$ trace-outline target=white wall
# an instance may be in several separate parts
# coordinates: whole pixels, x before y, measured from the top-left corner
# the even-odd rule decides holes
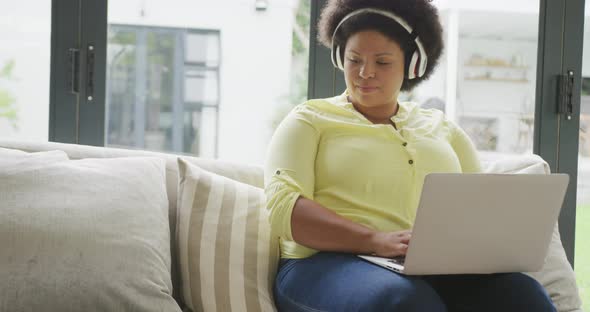
[[[489,11],[507,12],[516,13],[514,12],[527,13],[538,13],[538,11],[540,0],[496,0],[492,1],[486,0],[435,0],[435,5],[440,9],[454,8],[464,10]]]
[[[590,77],[590,14],[586,15],[586,20],[584,28],[583,56],[582,71],[582,77]],[[585,7],[590,7],[590,4]]]
[[[458,93],[457,110],[458,114],[478,116],[478,115],[498,118],[499,125],[498,152],[512,152],[519,151],[520,145],[525,144],[529,146],[528,150],[532,151],[532,141],[518,141],[519,123],[519,118],[526,116],[531,118],[534,113],[534,101],[536,78],[536,64],[537,42],[462,38],[459,42]],[[510,61],[515,55],[520,55],[527,69],[521,69],[485,67],[463,67],[474,53],[490,58],[496,58]],[[476,75],[487,70],[501,80],[505,75],[510,79],[518,78],[524,75],[528,81],[527,83],[500,81],[474,81],[464,79],[469,75]]]
[[[36,1],[32,11],[30,2],[4,1],[0,5],[0,69],[10,60],[15,60],[15,66],[12,75],[15,80],[7,81],[0,79],[0,88],[9,91],[15,98],[18,111],[18,129],[13,129],[10,123],[4,119],[0,119],[0,137],[5,137],[13,139],[22,139],[47,141],[48,137],[49,109],[50,55],[51,1]]]

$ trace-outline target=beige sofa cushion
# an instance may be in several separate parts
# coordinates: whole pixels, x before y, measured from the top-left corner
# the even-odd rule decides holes
[[[278,250],[278,238],[270,233],[267,211],[264,207],[264,191],[260,188],[255,187],[232,180],[204,170],[179,158],[180,178],[178,201],[178,212],[177,237],[182,285],[182,292],[185,304],[194,311],[275,311],[272,295],[272,284],[276,273],[279,255]]]
[[[135,150],[116,148],[110,148],[50,142],[31,142],[15,140],[0,139],[0,147],[21,150],[27,152],[34,152],[58,150],[65,152],[70,159],[99,158],[128,157],[139,157],[143,156],[156,157],[166,160],[166,188],[168,196],[169,216],[169,225],[172,233],[176,232],[177,207],[178,167],[177,161],[178,155],[139,150]],[[182,156],[186,161],[196,165],[206,170],[234,180],[258,187],[263,187],[263,169],[259,166],[186,156]],[[176,258],[177,253],[174,249],[176,245],[175,241],[171,241],[172,251],[172,278],[174,290],[173,294],[175,299],[182,304],[181,297],[177,290],[180,289],[180,277],[177,266],[178,262]],[[171,240],[175,239],[172,235]]]
[[[571,266],[568,261],[561,240],[558,226],[556,223],[544,266],[539,272],[532,272],[526,273],[534,278],[545,287],[559,312],[581,311],[581,301],[576,283],[575,276]],[[484,171],[496,173],[542,174],[549,174],[550,170],[549,165],[540,157],[536,155],[520,155],[495,161],[487,162],[484,165]]]
[[[171,294],[169,233],[164,161],[156,158],[93,159],[52,162],[40,157],[27,157],[17,166],[0,166],[0,243],[1,248],[0,267],[0,311],[181,311]]]
[[[49,163],[63,161],[69,159],[66,153],[62,151],[56,150],[50,151],[29,153],[19,150],[3,148],[0,147],[0,166],[1,166],[7,169],[12,168],[16,168],[20,167],[20,164],[27,164],[30,166],[44,165]],[[41,161],[31,161],[34,159],[38,159]]]

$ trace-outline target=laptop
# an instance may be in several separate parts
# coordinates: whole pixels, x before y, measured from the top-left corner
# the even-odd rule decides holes
[[[544,262],[555,226],[562,206],[569,181],[568,174],[477,174],[433,173],[426,176],[406,256],[393,259],[361,255],[359,257],[393,271],[409,275],[448,274],[479,274],[509,272],[531,272],[540,270]]]

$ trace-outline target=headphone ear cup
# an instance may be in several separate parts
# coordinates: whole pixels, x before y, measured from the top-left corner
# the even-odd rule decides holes
[[[340,50],[340,46],[334,46],[331,51],[331,59],[333,66],[342,70],[344,70],[343,63],[344,63],[343,54]]]
[[[408,79],[414,79],[420,76],[420,72],[418,67],[420,66],[419,62],[420,56],[417,50],[415,50],[412,55],[408,69]]]
[[[334,67],[338,67],[337,54],[336,55],[337,46],[332,46],[331,53],[331,60]]]
[[[338,63],[338,68],[343,71],[344,71],[344,50],[340,50],[340,46],[338,46],[336,51],[337,55],[336,55]]]

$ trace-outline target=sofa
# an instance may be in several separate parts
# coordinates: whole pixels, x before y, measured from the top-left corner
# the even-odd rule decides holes
[[[259,166],[155,152],[46,142],[0,140],[0,301],[0,311],[276,311],[272,297],[272,285],[278,262],[278,242],[267,223],[268,212],[264,209],[263,170]],[[560,312],[581,311],[581,303],[572,268],[567,261],[556,225],[542,271],[528,273],[545,287]],[[537,155],[522,155],[498,160],[483,159],[484,171],[499,173],[549,173],[549,166]]]

